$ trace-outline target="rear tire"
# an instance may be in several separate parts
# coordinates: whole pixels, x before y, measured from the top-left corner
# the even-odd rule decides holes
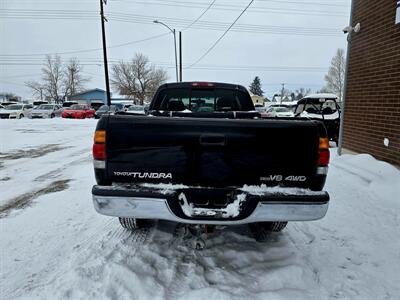
[[[135,230],[141,229],[148,228],[152,226],[152,223],[148,220],[144,219],[140,219],[130,218],[119,217],[119,221],[122,227],[126,229],[134,231]]]
[[[49,117],[54,118],[55,116],[55,114],[51,114],[51,116]]]
[[[280,232],[287,226],[288,222],[271,222],[269,225],[271,229],[270,230],[274,232]]]
[[[249,225],[252,233],[257,242],[264,242],[268,241],[268,239],[272,232],[280,232],[286,227],[288,222],[262,222],[258,223],[254,223]]]

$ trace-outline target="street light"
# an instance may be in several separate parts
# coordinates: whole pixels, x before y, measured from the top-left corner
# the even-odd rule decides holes
[[[178,71],[177,54],[176,37],[175,29],[171,29],[169,26],[164,23],[157,20],[154,20],[153,23],[160,24],[164,26],[170,30],[174,37],[174,42],[175,56],[176,74],[176,79],[177,83],[179,80],[178,75]]]

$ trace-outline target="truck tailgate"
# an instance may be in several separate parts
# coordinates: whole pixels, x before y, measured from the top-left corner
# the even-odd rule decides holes
[[[304,120],[272,119],[259,120],[180,118],[114,115],[109,117],[107,127],[107,176],[114,182],[146,182],[155,183],[168,182],[196,186],[219,187],[254,185],[309,186],[308,182],[315,175],[317,163],[320,128],[317,122]]]

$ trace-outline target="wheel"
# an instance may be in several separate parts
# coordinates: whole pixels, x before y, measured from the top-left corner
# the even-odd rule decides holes
[[[134,230],[146,228],[151,227],[151,225],[152,225],[150,221],[145,219],[141,219],[129,218],[119,217],[119,221],[122,227],[129,230]]]
[[[24,118],[24,115],[22,114],[21,113],[18,117],[18,119]]]
[[[268,241],[268,238],[272,232],[279,232],[283,230],[286,226],[288,222],[262,222],[258,223],[254,223],[249,225],[251,231],[255,239],[259,242],[263,242]]]
[[[280,232],[287,226],[288,222],[268,222],[268,225],[271,231],[276,232]]]
[[[50,116],[52,118],[56,117],[55,116],[53,112]]]
[[[87,116],[83,114],[81,118],[81,119],[85,119],[86,117]]]

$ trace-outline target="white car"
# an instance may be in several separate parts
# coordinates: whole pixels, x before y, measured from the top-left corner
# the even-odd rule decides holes
[[[144,106],[138,105],[132,105],[127,109],[126,113],[131,114],[139,114],[143,115],[147,114],[145,112]]]
[[[32,110],[33,106],[32,104],[12,104],[5,107],[5,108],[0,111],[0,118],[3,119],[20,119],[25,117],[29,117]]]
[[[294,113],[292,111],[285,107],[271,107],[267,110],[266,115],[266,116],[271,117],[294,117]]]
[[[61,105],[53,104],[42,104],[37,107],[31,111],[30,118],[48,118],[61,117],[61,115],[63,111],[63,109]]]

